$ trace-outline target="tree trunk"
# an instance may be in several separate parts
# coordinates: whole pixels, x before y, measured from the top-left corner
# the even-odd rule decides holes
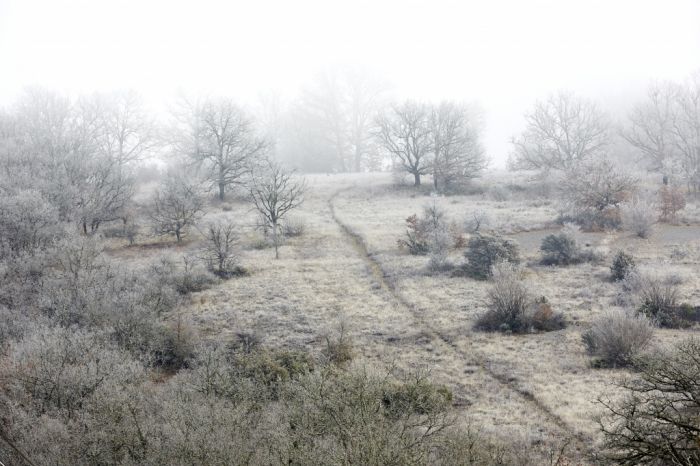
[[[361,170],[361,165],[362,153],[360,149],[356,147],[355,151],[354,166],[354,171],[356,172],[360,172]]]
[[[278,240],[277,223],[276,225],[276,222],[272,224],[273,230],[273,241],[275,249],[275,259],[279,259]]]
[[[433,183],[435,191],[437,192],[439,191],[438,186],[438,176],[435,174],[433,174]]]
[[[218,178],[219,196],[219,200],[222,201],[224,200],[226,183],[225,177],[225,173],[223,161],[223,155],[219,156],[218,173]]]
[[[420,173],[414,173],[414,186],[420,186],[421,184],[421,177]]]

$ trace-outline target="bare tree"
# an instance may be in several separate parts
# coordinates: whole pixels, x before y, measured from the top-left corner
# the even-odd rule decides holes
[[[358,172],[373,165],[377,153],[372,135],[379,103],[386,88],[381,82],[365,71],[354,68],[333,68],[318,74],[312,86],[305,89],[300,102],[301,106],[297,109],[302,121],[322,130],[316,134],[318,139],[317,144],[324,148],[324,152],[333,159],[332,168],[343,172],[354,171]]]
[[[293,174],[282,168],[279,164],[270,161],[264,169],[253,178],[250,188],[250,194],[255,207],[268,224],[272,232],[275,251],[275,258],[279,259],[280,222],[288,213],[301,205],[306,187],[305,181],[296,179]]]
[[[178,134],[174,139],[174,144],[177,151],[188,156],[197,163],[203,164],[208,173],[208,179],[218,190],[218,196],[220,200],[224,199],[227,188],[233,185],[242,184],[244,177],[250,173],[257,157],[263,155],[268,145],[267,141],[257,135],[253,120],[245,111],[230,99],[221,98],[217,99],[206,99],[200,102],[181,101],[181,111],[175,114],[178,124],[175,130]]]
[[[356,173],[368,168],[375,168],[377,163],[377,149],[373,135],[376,123],[376,116],[382,101],[386,86],[367,74],[356,70],[348,70],[346,74],[346,88],[348,104],[349,124],[348,136],[350,149],[352,154],[352,168]]]
[[[333,70],[318,75],[313,87],[305,89],[302,98],[302,104],[307,122],[318,127],[322,131],[318,133],[333,160],[333,167],[342,172],[348,172],[347,155],[349,148],[349,143],[347,138],[348,116],[345,110],[345,98],[340,75]]]
[[[186,178],[182,175],[174,173],[169,173],[160,188],[154,195],[149,215],[154,225],[155,233],[162,235],[174,235],[179,243],[191,226],[193,226],[200,217],[204,209],[204,202],[197,185]]]
[[[232,223],[217,222],[208,224],[204,233],[205,239],[205,244],[203,252],[204,258],[208,265],[209,270],[221,278],[229,277],[235,271],[237,259],[234,248],[237,237],[236,226]]]
[[[683,86],[679,86],[679,90],[677,102],[677,110],[674,116],[673,125],[674,145],[680,156],[680,163],[683,174],[689,189],[696,193],[700,191],[700,72],[695,75]]]
[[[617,168],[607,160],[598,160],[588,161],[569,173],[563,182],[561,188],[564,199],[569,202],[575,220],[588,229],[617,228],[621,225],[622,220],[619,206],[630,197],[636,189],[636,180]]]
[[[432,145],[434,154],[433,159],[433,180],[435,189],[439,191],[448,189],[455,183],[477,177],[486,167],[488,163],[479,140],[478,127],[474,116],[468,107],[450,102],[443,102],[431,109],[430,123],[433,141]]]
[[[58,208],[61,220],[75,220],[85,233],[96,231],[101,223],[120,218],[124,208],[133,195],[133,178],[129,164],[146,151],[149,129],[136,114],[144,115],[134,98],[125,105],[98,95],[81,98],[75,101],[45,90],[35,88],[27,90],[15,109],[15,120],[13,140],[15,156],[6,162],[6,170],[13,172],[12,182],[19,187],[40,191],[45,198]]]
[[[575,97],[572,93],[561,92],[551,96],[544,102],[537,102],[533,111],[525,116],[527,122],[525,131],[518,137],[512,139],[514,150],[510,164],[517,169],[533,169],[545,171],[554,170],[569,171],[580,163],[602,152],[608,143],[608,125],[607,118],[594,103]]]
[[[427,105],[412,101],[407,101],[398,105],[393,105],[389,111],[379,116],[377,120],[376,138],[382,149],[400,163],[403,170],[413,175],[415,187],[421,185],[421,175],[429,173],[432,168],[432,159],[433,143],[430,125],[430,111]]]
[[[101,108],[99,118],[100,131],[98,142],[102,153],[122,166],[132,162],[141,160],[148,155],[157,147],[159,140],[156,124],[146,111],[141,97],[135,91],[122,91],[104,95],[97,95],[93,97]]]
[[[661,171],[666,176],[670,175],[670,171],[676,151],[674,142],[673,129],[676,103],[678,96],[678,87],[671,83],[653,83],[648,89],[646,101],[635,106],[628,116],[630,126],[621,133],[626,141],[639,150],[644,157],[648,160],[653,170]]]

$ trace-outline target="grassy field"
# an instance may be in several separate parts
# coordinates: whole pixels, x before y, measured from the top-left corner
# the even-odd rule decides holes
[[[180,314],[203,338],[226,339],[238,332],[256,333],[269,346],[323,350],[326,336],[334,336],[344,324],[352,338],[356,363],[402,372],[429,371],[431,378],[453,390],[456,421],[546,453],[568,441],[573,457],[601,441],[595,419],[601,408],[595,401],[601,394],[615,395],[609,382],[628,373],[622,369],[593,369],[580,335],[602,311],[615,306],[619,286],[608,279],[613,252],[621,249],[633,254],[642,270],[673,275],[680,286],[682,301],[699,304],[700,229],[697,204],[689,202],[680,225],[662,225],[651,239],[634,238],[627,232],[580,234],[580,243],[604,256],[604,261],[557,268],[539,265],[539,244],[544,235],[556,230],[557,204],[510,173],[496,173],[479,182],[479,186],[502,186],[499,190],[475,187],[473,194],[446,197],[430,196],[429,186],[419,190],[394,184],[389,174],[308,176],[309,188],[304,205],[294,214],[306,224],[304,234],[287,240],[277,261],[271,248],[263,247],[248,203],[234,201],[212,206],[205,219],[229,218],[241,226],[241,263],[251,274],[227,281],[204,292],[194,293]],[[490,229],[518,241],[526,265],[527,283],[534,295],[547,297],[555,310],[563,313],[569,326],[561,331],[517,335],[473,331],[477,316],[484,311],[489,282],[429,270],[425,256],[411,256],[396,246],[405,229],[404,219],[434,202],[459,226],[476,211],[487,212]],[[112,254],[129,262],[164,253],[163,248],[139,246],[113,249]],[[658,330],[653,344],[663,346],[694,330]],[[167,254],[181,255],[196,249],[196,237],[188,245],[167,248]],[[452,250],[449,259],[458,266],[463,260],[461,250]]]

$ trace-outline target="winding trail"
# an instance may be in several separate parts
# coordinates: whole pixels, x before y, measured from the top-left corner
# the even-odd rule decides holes
[[[464,361],[466,365],[477,367],[488,377],[496,383],[512,392],[564,432],[579,455],[592,456],[593,452],[590,447],[590,440],[580,434],[530,392],[519,387],[505,374],[501,374],[495,371],[472,353],[468,353],[455,345],[453,341],[427,322],[418,308],[411,302],[405,298],[393,282],[387,278],[387,275],[380,262],[371,254],[363,237],[353,230],[351,226],[343,222],[337,215],[334,202],[341,194],[354,188],[354,186],[338,189],[328,198],[328,205],[332,217],[357,253],[361,256],[369,269],[375,281],[392,296],[395,301],[410,314],[425,334],[444,343]]]

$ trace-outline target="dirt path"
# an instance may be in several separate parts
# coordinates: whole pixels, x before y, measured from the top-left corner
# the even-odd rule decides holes
[[[546,419],[565,433],[579,456],[587,456],[591,454],[591,450],[589,446],[590,440],[579,434],[559,416],[552,411],[530,392],[519,387],[511,381],[507,374],[501,374],[493,370],[474,352],[466,352],[455,345],[450,338],[443,334],[428,322],[414,304],[405,298],[395,284],[387,279],[387,275],[381,264],[370,252],[362,236],[354,231],[351,226],[343,222],[337,215],[334,202],[342,193],[354,188],[346,187],[336,191],[328,198],[328,205],[332,217],[357,253],[365,262],[373,277],[374,281],[390,294],[399,306],[409,313],[411,317],[425,334],[449,348],[467,366],[477,369],[495,383],[513,393]]]

